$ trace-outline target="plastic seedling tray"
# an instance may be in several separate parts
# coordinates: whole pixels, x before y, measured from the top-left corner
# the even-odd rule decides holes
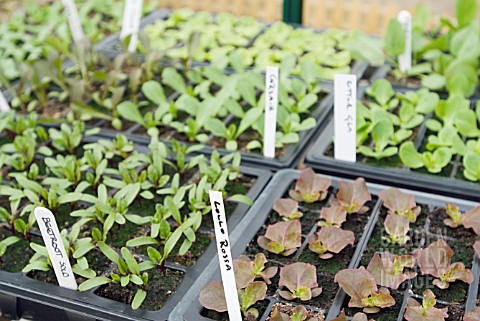
[[[157,311],[149,311],[140,309],[134,310],[128,305],[111,300],[97,295],[99,288],[84,292],[73,291],[31,278],[31,274],[19,273],[12,273],[0,270],[0,310],[5,317],[13,319],[25,317],[40,321],[59,320],[167,320],[177,304],[181,302],[190,302],[193,298],[193,293],[190,289],[193,284],[198,281],[200,275],[213,259],[216,252],[215,243],[209,242],[202,255],[190,266],[167,262],[166,267],[168,271],[177,271],[182,275],[177,287],[167,299],[161,309]],[[259,195],[271,177],[271,173],[264,170],[242,166],[240,170],[242,174],[255,180],[246,195],[253,200]],[[238,204],[231,209],[228,225],[231,230],[241,221],[248,209],[248,205]],[[206,226],[200,228],[198,232],[204,235],[212,235],[214,229]],[[94,142],[96,137],[86,137],[84,143]],[[136,146],[137,151],[145,152],[146,147]],[[32,230],[32,237],[39,237],[38,231]],[[140,259],[145,258],[140,254],[136,254]],[[156,272],[152,269],[152,275]],[[40,239],[39,243],[44,244]]]
[[[287,193],[299,175],[299,171],[293,170],[282,170],[276,174],[247,214],[245,218],[231,234],[230,238],[233,245],[232,254],[234,258],[247,253],[253,255],[252,244],[256,242],[256,236],[264,234],[265,225],[271,223],[272,218],[276,215],[271,209],[277,198],[286,197]],[[267,299],[261,304],[263,308],[259,320],[267,320],[275,303],[284,303],[303,304],[310,310],[324,312],[327,321],[337,317],[343,306],[347,304],[349,299],[343,291],[335,284],[336,291],[333,300],[325,295],[335,282],[324,274],[325,268],[343,252],[338,253],[331,259],[324,261],[317,259],[314,253],[305,248],[307,242],[304,241],[299,250],[289,259],[293,262],[302,261],[309,257],[308,252],[315,256],[316,262],[307,262],[317,266],[317,282],[324,290],[317,300],[314,299],[306,302],[296,301],[291,302],[283,300],[278,294],[278,289],[267,292]],[[356,268],[363,264],[364,256],[372,253],[369,244],[378,227],[379,218],[386,212],[376,195],[381,191],[390,188],[390,186],[367,183],[368,189],[372,196],[372,201],[366,204],[370,209],[365,216],[366,222],[361,223],[357,221],[362,214],[350,214],[342,228],[348,229],[349,220],[354,220],[356,225],[361,225],[361,237],[356,236],[354,252],[349,254],[351,259],[346,265],[337,269]],[[446,197],[410,190],[402,191],[416,196],[416,203],[427,209],[444,208],[446,202],[451,202],[459,206],[462,211],[467,210],[479,205],[471,201]],[[461,312],[474,306],[477,296],[479,273],[478,265],[479,261],[476,257],[473,264],[471,259],[466,262],[466,267],[472,269],[475,279],[470,286],[467,285],[462,299]],[[197,321],[218,320],[208,317],[208,311],[203,308],[198,301],[198,296],[187,309],[183,321]],[[398,299],[395,307],[396,313],[394,318],[388,318],[382,320],[402,320],[404,307],[407,298],[414,283],[405,282],[404,288],[395,295]],[[213,260],[200,278],[204,281],[199,287],[202,288],[211,281],[221,279],[217,260]],[[306,235],[316,232],[317,228],[314,220],[312,229],[302,229],[302,239],[306,241]],[[329,202],[324,201],[318,205],[310,204],[309,209],[318,211]],[[339,178],[328,176],[332,178],[333,189],[329,194],[335,194]],[[429,220],[425,220],[421,226],[422,231],[432,227]],[[437,296],[438,301],[449,306],[453,303],[442,301],[442,296]],[[419,243],[428,246],[425,239],[420,238]],[[272,281],[272,284],[278,283],[278,274]],[[447,243],[451,246],[452,239],[447,237]],[[269,253],[262,250],[270,261]],[[304,220],[309,216],[304,211]],[[456,233],[453,229],[448,233]],[[346,251],[351,247],[347,247],[342,251]],[[299,208],[302,212],[302,202]],[[413,288],[414,295],[417,289]],[[440,218],[437,224],[441,224]],[[378,248],[374,250],[383,251]],[[285,264],[280,262],[279,266]]]
[[[361,154],[357,154],[357,162],[353,163],[333,159],[334,116],[333,112],[328,115],[324,126],[319,132],[306,157],[306,164],[324,173],[350,178],[361,176],[370,182],[391,184],[398,187],[415,189],[427,192],[480,201],[480,183],[469,181],[462,176],[463,165],[460,155],[455,155],[447,166],[438,174],[429,173],[425,168],[414,170],[402,164],[398,156],[388,158],[377,161],[372,158],[367,158]],[[431,113],[425,116],[425,120],[420,126],[413,141],[417,150],[426,144],[429,133],[426,127],[426,120],[435,116]],[[359,87],[357,97],[363,97],[366,87]],[[395,92],[404,92],[413,89],[398,88],[394,87]]]

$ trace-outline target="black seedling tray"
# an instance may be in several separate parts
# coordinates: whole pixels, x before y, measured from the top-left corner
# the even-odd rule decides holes
[[[361,154],[357,154],[357,162],[353,163],[333,159],[334,118],[333,110],[327,117],[325,124],[320,130],[306,157],[306,164],[324,173],[348,178],[363,177],[370,182],[382,184],[388,184],[399,187],[419,190],[432,193],[480,201],[480,182],[472,182],[463,177],[461,170],[463,166],[460,155],[454,155],[450,163],[443,169],[447,172],[444,176],[429,173],[426,169],[413,170],[402,164],[400,160],[401,167],[382,167],[383,162],[389,164],[387,160],[376,161],[369,158],[372,164],[365,162],[367,158]],[[433,113],[425,115],[425,120],[419,127],[413,142],[417,150],[427,141],[427,135],[426,120],[433,117]],[[358,99],[364,96],[366,87],[360,86],[357,92]],[[395,92],[413,91],[414,90],[394,87]]]
[[[6,318],[16,319],[22,317],[28,317],[34,320],[44,321],[57,320],[83,320],[87,321],[100,320],[168,320],[176,305],[182,302],[190,302],[193,298],[191,288],[198,281],[200,274],[204,272],[207,265],[213,260],[216,250],[214,242],[211,242],[193,266],[185,266],[167,262],[166,267],[170,270],[182,272],[183,278],[178,286],[159,311],[134,310],[128,305],[101,297],[95,294],[98,288],[83,292],[74,291],[30,278],[24,273],[11,273],[0,270],[0,310]],[[270,179],[271,173],[265,170],[241,166],[240,170],[242,174],[255,178],[255,182],[246,195],[255,200]],[[237,204],[228,221],[229,227],[232,231],[245,215],[249,207],[244,204]],[[96,142],[96,137],[85,137],[84,143]],[[134,146],[137,151],[146,152],[146,146]],[[209,228],[200,228],[204,234],[213,233]],[[136,255],[141,259],[142,255]]]
[[[300,171],[292,170],[282,170],[277,173],[249,211],[244,219],[230,235],[232,245],[232,256],[235,258],[247,250],[250,242],[255,242],[254,237],[257,233],[266,223],[272,210],[271,209],[276,199],[284,197],[286,192],[298,178]],[[382,204],[376,196],[380,191],[390,188],[389,186],[367,183],[368,189],[372,196],[372,200],[368,207],[372,210],[361,239],[356,239],[356,247],[348,268],[357,268],[360,264],[363,253],[375,228],[379,216],[382,209]],[[457,205],[463,211],[470,209],[479,204],[467,200],[450,198],[411,190],[402,190],[409,194],[415,195],[417,204],[426,205],[433,207],[444,207],[446,202],[451,202]],[[474,306],[477,295],[479,273],[478,258],[474,260],[472,271],[476,280],[470,285],[467,299],[464,307],[470,310]],[[198,296],[187,309],[183,321],[202,321],[213,320],[201,315],[203,308],[198,301]],[[327,316],[326,320],[330,320],[338,316],[347,295],[340,288],[331,306],[327,311],[323,310]],[[203,281],[202,287],[214,280],[221,280],[217,259],[214,259],[201,277]],[[267,299],[268,308],[259,320],[263,321],[267,319],[271,311],[272,306],[277,302],[287,302],[275,295]],[[332,178],[332,186],[336,187],[341,178],[326,176]],[[317,307],[306,305],[306,307],[315,311],[323,311]],[[304,241],[302,245],[298,251],[302,252],[309,241]],[[315,225],[309,233],[302,231],[302,235],[312,233],[317,229]],[[322,279],[318,278],[320,288],[322,285]],[[292,260],[297,261],[298,255],[297,253]],[[334,255],[330,260],[336,260]],[[322,204],[327,205],[326,200]],[[322,294],[318,297],[322,300]],[[403,303],[406,304],[406,296]],[[402,301],[396,304],[402,305]],[[349,214],[355,216],[360,214]],[[349,217],[344,225],[348,223]]]

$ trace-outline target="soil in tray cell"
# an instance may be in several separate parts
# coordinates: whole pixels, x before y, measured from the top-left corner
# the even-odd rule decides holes
[[[148,284],[146,285],[145,290],[147,293],[147,297],[140,307],[142,309],[153,311],[160,310],[172,294],[183,279],[183,272],[182,272],[166,268],[165,273],[158,269],[152,269],[147,271],[149,278]],[[115,283],[111,283],[101,287],[101,288],[95,292],[96,295],[127,304],[131,304],[139,287],[131,283],[125,287]]]
[[[107,238],[106,243],[111,246],[119,248],[125,246],[127,241],[134,238],[145,234],[145,226],[137,225],[126,220],[125,224],[120,225],[116,223],[112,227],[107,234]],[[95,227],[101,228],[101,226],[97,226]],[[90,227],[89,231],[93,230]],[[89,234],[85,236],[90,236]]]
[[[409,77],[402,79],[399,80],[394,77],[391,73],[391,71],[390,71],[387,76],[386,78],[393,86],[397,85],[405,86],[409,88],[418,88],[422,87],[422,85],[421,80],[417,78]]]
[[[228,312],[217,312],[213,310],[210,310],[203,308],[200,313],[203,317],[209,318],[216,321],[229,321]],[[260,319],[260,318],[265,312],[267,308],[268,304],[268,300],[264,300],[262,301],[257,302],[250,308],[255,308],[258,310],[259,314],[259,318],[255,318],[254,316],[250,315],[248,317],[244,317],[243,320],[246,321],[256,321]]]
[[[377,160],[373,158],[368,158],[361,154],[357,154],[357,163],[362,163],[368,165],[387,168],[400,168],[404,167],[404,166],[400,159],[397,155],[390,157]],[[324,155],[331,158],[334,158],[334,143],[331,143],[326,150]]]
[[[294,312],[295,307],[296,306],[288,303],[277,303],[273,306],[272,310],[277,309],[282,313],[284,313],[291,317]],[[322,321],[325,319],[325,315],[321,312],[317,312],[312,310],[307,309],[307,313],[306,320],[310,320],[308,319],[315,318],[319,320],[317,321]]]
[[[20,241],[8,247],[7,251],[4,255],[0,257],[0,270],[14,273],[19,272],[27,265],[29,260],[34,253],[34,252],[29,245],[29,241],[22,239]],[[12,236],[12,232],[4,230],[0,230],[0,241],[8,237]]]
[[[463,319],[464,313],[465,313],[463,305],[446,305],[438,304],[434,307],[441,309],[447,307],[448,309],[447,314],[448,312],[448,317],[444,320],[447,321],[462,321]]]
[[[390,295],[395,299],[395,303],[392,307],[383,308],[377,313],[372,314],[368,314],[368,319],[373,319],[377,321],[396,321],[401,310],[402,303],[404,298],[403,293],[395,290],[390,290]],[[357,313],[362,312],[362,308],[352,308],[348,307],[348,303],[351,298],[347,295],[344,301],[343,306],[346,315],[351,317]]]

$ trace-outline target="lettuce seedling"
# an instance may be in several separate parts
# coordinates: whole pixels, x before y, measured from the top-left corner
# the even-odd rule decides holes
[[[428,247],[422,250],[415,250],[414,254],[423,275],[429,274],[437,278],[432,283],[441,289],[446,289],[449,287],[449,283],[460,280],[469,284],[473,282],[473,275],[471,271],[465,268],[464,264],[460,262],[455,263],[451,263],[451,259],[454,253],[453,251],[444,240],[440,239],[435,242],[431,243]]]
[[[375,279],[378,285],[396,290],[404,281],[414,278],[418,274],[412,271],[408,272],[404,272],[404,268],[412,268],[415,264],[415,258],[411,255],[394,255],[388,252],[384,252],[380,255],[376,252],[367,266],[367,271],[370,272]]]
[[[383,206],[385,206],[389,211],[391,213],[402,216],[406,218],[411,222],[415,222],[417,218],[421,211],[421,207],[416,205],[415,200],[415,196],[413,195],[406,194],[399,190],[400,189],[392,188],[391,189],[385,190],[378,193],[378,197],[383,201]]]
[[[239,256],[238,258],[234,260],[233,265],[235,273],[235,277],[238,288],[245,288],[248,284],[252,282],[258,278],[262,278],[266,284],[271,284],[270,278],[274,277],[277,273],[278,267],[273,267],[265,268],[265,265],[268,261],[263,253],[258,253],[252,262],[249,257],[244,255]]]
[[[271,321],[320,321],[320,319],[316,317],[309,318],[307,319],[308,315],[308,311],[303,305],[299,305],[294,307],[292,313],[290,316],[288,314],[281,312],[279,307],[278,306],[274,307],[269,319]]]
[[[394,298],[389,294],[388,290],[384,288],[378,289],[376,283],[375,279],[363,266],[357,269],[345,269],[338,272],[335,276],[334,281],[338,283],[341,288],[350,296],[350,300],[348,304],[349,307],[354,307],[363,308],[364,313],[375,313],[379,312],[381,308],[389,307],[395,304]]]
[[[436,149],[433,153],[427,152],[420,153],[416,151],[413,142],[409,141],[401,145],[399,151],[399,156],[402,162],[407,166],[411,168],[416,169],[424,167],[431,173],[439,173],[444,167],[448,165],[452,157],[452,153],[450,148],[443,147]]]
[[[383,79],[377,79],[371,87],[367,88],[366,93],[375,100],[375,105],[380,108],[388,110],[397,107],[399,103],[399,99],[395,98],[395,93],[391,84],[387,80]]]
[[[280,273],[279,286],[285,286],[289,291],[282,290],[278,293],[285,299],[290,300],[299,299],[303,301],[307,301],[314,297],[318,296],[322,292],[322,288],[318,287],[316,270],[315,266],[307,263],[297,262],[280,268]]]
[[[464,316],[463,321],[480,321],[480,307],[475,307],[475,308],[466,312]]]
[[[347,245],[354,245],[355,237],[353,232],[348,230],[344,230],[338,227],[330,226],[325,226],[320,229],[320,231],[313,235],[310,235],[309,240],[309,249],[314,252],[318,254],[321,259],[329,259],[333,257],[333,253],[337,254],[343,250]]]
[[[480,258],[480,240],[478,240],[474,243],[473,247],[479,258]]]
[[[404,244],[411,238],[406,234],[408,234],[410,221],[402,216],[391,213],[389,213],[386,218],[384,222],[384,226],[387,233],[388,233],[388,237],[383,237],[381,238],[391,243],[398,244]]]
[[[430,290],[428,289],[423,292],[423,299],[421,304],[413,298],[409,298],[407,301],[406,311],[404,316],[407,321],[441,321],[445,320],[448,316],[448,308],[446,307],[441,309],[435,308],[436,303],[435,294]]]
[[[480,156],[479,154],[470,152],[471,153],[466,154],[463,160],[464,169],[463,173],[465,177],[466,178],[471,181],[475,182],[480,180]]]
[[[370,147],[362,145],[357,148],[357,152],[368,157],[374,158],[378,160],[396,155],[398,151],[398,147],[394,146],[389,146],[395,139],[395,133],[394,126],[392,122],[389,118],[383,118],[372,124],[371,136],[374,143],[374,147],[372,150]]]
[[[301,171],[300,176],[296,183],[294,190],[290,190],[289,193],[290,197],[300,202],[304,202],[311,203],[325,199],[328,193],[328,189],[331,185],[331,179],[321,177],[314,172],[312,168],[306,168]]]
[[[265,299],[267,290],[267,286],[264,282],[258,281],[249,283],[244,289],[238,289],[238,295],[240,303],[240,307],[242,314],[247,318],[250,314],[257,319],[259,316],[259,311],[255,308],[251,307],[257,302]],[[228,310],[225,297],[223,283],[219,281],[213,281],[205,286],[200,293],[199,298],[200,304],[207,309],[219,312],[225,312]]]
[[[285,199],[277,199],[274,204],[273,209],[275,211],[286,221],[291,220],[297,219],[303,216],[303,215],[298,209],[298,202],[292,199],[287,199],[283,198]]]
[[[471,209],[464,213],[462,213],[457,206],[451,203],[446,203],[446,212],[449,217],[443,220],[444,224],[452,228],[456,228],[462,225],[466,228],[472,228],[477,235],[480,235],[480,206],[474,207],[476,208]]]
[[[347,213],[345,209],[343,208],[338,204],[335,204],[329,207],[323,207],[320,214],[320,218],[324,220],[319,222],[318,223],[319,226],[334,226],[341,227],[342,223],[346,221]]]
[[[368,319],[367,315],[361,312],[357,312],[352,318],[351,321],[376,321],[373,319]],[[330,320],[333,321],[348,321],[347,317],[344,312],[343,308],[340,314],[337,318]]]
[[[257,241],[260,247],[275,254],[280,254],[284,256],[288,256],[294,253],[301,245],[301,224],[299,220],[291,220],[293,221],[281,222],[268,226],[264,236],[259,236]]]
[[[340,206],[349,214],[353,213],[357,213],[362,214],[368,211],[368,207],[363,205],[367,202],[371,200],[371,196],[367,188],[366,183],[364,178],[357,178],[353,183],[347,183],[341,180],[339,182],[339,190],[337,194],[337,200]]]

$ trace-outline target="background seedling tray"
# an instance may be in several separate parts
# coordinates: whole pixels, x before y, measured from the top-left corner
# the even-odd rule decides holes
[[[368,158],[371,164],[360,161],[366,156],[357,153],[357,162],[353,163],[333,159],[334,115],[332,111],[325,121],[325,126],[320,129],[319,133],[306,156],[306,164],[324,173],[348,178],[363,177],[370,182],[420,190],[431,193],[437,193],[449,196],[463,198],[480,202],[480,182],[472,182],[463,177],[462,170],[463,166],[460,155],[454,155],[451,161],[443,170],[445,176],[430,173],[424,168],[417,170],[413,170],[402,164],[400,160],[401,167],[380,166],[388,163],[392,158],[384,159],[377,161],[372,158]],[[425,120],[420,126],[413,142],[416,149],[426,143],[428,131],[426,127],[426,120],[432,117],[433,113],[425,115]],[[360,98],[364,96],[366,87],[360,86],[356,95]],[[408,89],[393,87],[395,92],[413,91],[415,89]]]
[[[237,257],[245,252],[250,242],[255,242],[254,237],[265,223],[272,211],[271,209],[276,199],[283,197],[292,184],[299,177],[299,171],[293,170],[282,170],[277,173],[259,197],[242,221],[230,235],[230,240],[233,245],[232,250],[233,258]],[[390,186],[366,183],[373,200],[369,206],[372,210],[364,232],[361,238],[356,240],[356,248],[348,268],[357,268],[360,264],[362,254],[367,246],[382,207],[381,203],[376,196],[381,191],[390,188]],[[464,210],[472,208],[479,204],[466,200],[440,196],[412,190],[402,190],[405,192],[416,196],[416,203],[433,207],[444,207],[446,202],[452,202]],[[188,307],[178,306],[178,311],[186,307],[184,319],[175,318],[170,320],[199,321],[212,320],[201,315],[203,307],[198,302],[198,293],[193,302]],[[470,309],[475,306],[477,296],[479,273],[479,260],[475,259],[472,269],[475,279],[469,288],[468,297],[465,303],[465,308]],[[199,292],[207,284],[214,280],[221,280],[218,264],[216,258],[199,278],[204,281],[197,285]],[[326,311],[327,321],[337,317],[341,310],[344,300],[349,300],[343,290],[339,289],[331,307]],[[267,319],[274,304],[279,301],[286,302],[275,294],[275,297],[268,297],[268,308],[259,320],[263,321]],[[397,302],[401,315],[398,320],[403,319],[403,302]],[[332,186],[336,187],[341,178],[326,176],[332,178]],[[325,286],[319,277],[318,282],[320,287]],[[405,304],[407,298],[402,295]],[[329,260],[335,260],[335,256]],[[315,310],[317,307],[309,307]]]

